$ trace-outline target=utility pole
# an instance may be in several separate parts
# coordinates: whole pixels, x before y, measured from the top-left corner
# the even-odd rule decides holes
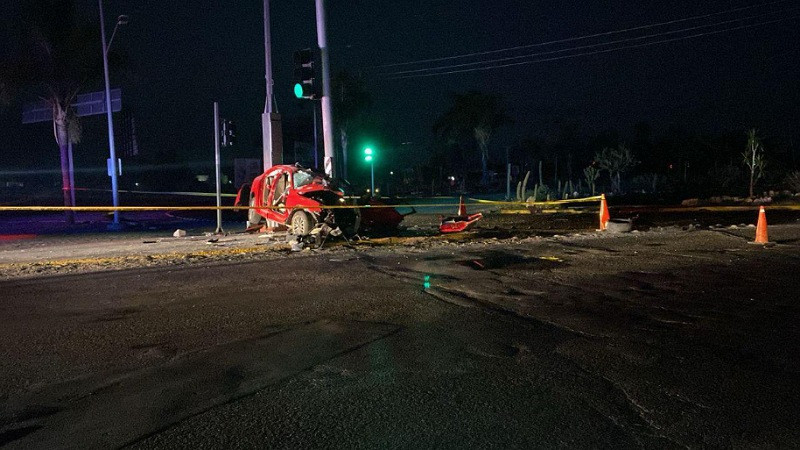
[[[375,186],[374,167],[375,157],[374,152],[372,148],[365,148],[364,153],[365,157],[364,158],[366,162],[370,163],[371,169],[371,183],[370,196],[373,197],[375,196]]]
[[[105,90],[105,98],[108,127],[110,164],[109,163],[112,186],[112,197],[114,209],[119,206],[118,179],[117,159],[115,150],[110,87],[108,61],[105,26],[103,7],[103,0],[98,0],[100,19],[104,68]],[[119,220],[119,212],[116,208],[113,213],[113,221],[108,227],[109,230],[120,230],[121,226]]]
[[[375,183],[374,164],[374,159],[371,163],[371,196],[375,198]]]
[[[223,234],[222,223],[221,196],[221,167],[220,144],[220,132],[219,127],[220,123],[218,102],[214,102],[213,108],[214,124],[215,163],[216,187],[216,201],[217,211],[216,209],[217,227],[214,234]]]
[[[316,21],[318,46],[320,50],[322,78],[322,87],[321,110],[323,134],[324,154],[324,170],[327,175],[331,177],[335,177],[334,150],[333,127],[333,119],[331,105],[331,92],[329,55],[327,47],[326,28],[325,0],[315,0],[316,8]]]
[[[71,206],[76,207],[75,192],[74,166],[73,155],[73,145],[71,136],[69,136],[68,141],[68,162],[69,168],[70,188]]]
[[[318,130],[317,111],[316,102],[312,102],[313,124],[314,127],[313,130],[314,141],[313,145],[314,157],[314,166],[317,170],[319,168],[318,153],[318,144],[319,140],[318,135]]]
[[[269,0],[263,0],[264,26],[265,68],[266,92],[265,108],[262,114],[263,163],[263,168],[265,171],[275,164],[279,164],[283,162],[282,142],[281,133],[281,118],[279,114],[273,110],[274,101],[272,72],[271,49],[270,15]]]

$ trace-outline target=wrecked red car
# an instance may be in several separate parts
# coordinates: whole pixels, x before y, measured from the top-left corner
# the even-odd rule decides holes
[[[347,206],[347,200],[338,182],[321,173],[296,165],[276,165],[254,179],[252,184],[242,186],[236,199],[235,206],[243,206],[248,200],[248,221],[251,226],[267,221],[286,226],[293,235],[306,236],[314,232],[353,235],[357,232],[360,222],[360,214],[358,208],[329,208],[333,206]]]

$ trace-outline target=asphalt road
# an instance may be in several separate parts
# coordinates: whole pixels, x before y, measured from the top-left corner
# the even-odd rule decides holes
[[[614,236],[591,235],[495,240],[464,244],[322,252],[238,263],[222,262],[0,281],[0,403],[0,444],[13,448],[96,448],[121,447],[251,448],[604,447],[796,447],[800,442],[796,418],[800,410],[800,341],[797,273],[800,268],[800,225],[770,227],[774,247],[748,245],[753,229],[686,231],[675,229]],[[422,289],[426,274],[432,287]]]

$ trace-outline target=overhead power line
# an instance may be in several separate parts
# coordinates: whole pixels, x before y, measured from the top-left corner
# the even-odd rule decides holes
[[[732,31],[757,27],[800,18],[800,14],[794,16],[751,24],[745,25],[707,32],[698,33],[691,35],[653,41],[639,44],[623,46],[606,49],[587,52],[583,52],[551,58],[547,58],[488,66],[484,67],[470,68],[431,73],[417,74],[413,74],[388,78],[394,80],[437,76],[477,71],[484,71],[516,66],[554,61],[598,54],[602,54],[627,49],[640,48],[660,44],[685,40],[714,35]]]
[[[492,50],[468,53],[456,55],[425,59],[374,66],[380,68],[394,67],[424,63],[450,60],[505,52],[538,47],[599,37],[664,26],[695,20],[703,19],[758,8],[772,6],[778,4],[785,3],[790,0],[778,0],[776,1],[743,7],[712,13],[694,16],[662,22],[649,24],[628,28],[562,39],[532,44],[523,45]]]
[[[683,33],[700,29],[711,28],[738,22],[772,16],[776,14],[784,14],[790,12],[797,11],[800,7],[792,8],[735,19],[726,20],[708,24],[633,37],[561,49],[492,59],[463,63],[408,70],[383,73],[384,76],[391,76],[440,71],[440,70],[483,65],[499,62],[509,61],[569,52],[612,45],[629,42],[638,41],[675,34]]]

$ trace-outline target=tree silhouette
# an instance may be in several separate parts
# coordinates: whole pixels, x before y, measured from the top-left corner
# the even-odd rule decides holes
[[[340,71],[332,81],[332,98],[334,113],[334,120],[339,133],[343,159],[342,163],[343,171],[342,177],[347,179],[347,168],[349,140],[356,122],[363,113],[371,104],[371,98],[366,89],[362,78],[353,75],[346,71]]]
[[[7,103],[18,96],[35,97],[45,101],[52,107],[54,138],[60,150],[63,194],[65,207],[72,206],[68,159],[68,142],[79,142],[81,135],[81,127],[71,105],[82,88],[102,78],[102,47],[98,25],[80,21],[73,0],[26,0],[21,3],[23,21],[15,25],[19,28],[14,34],[16,38],[9,53],[11,58],[0,67],[0,99]],[[74,220],[72,211],[67,211],[67,221],[71,224]]]
[[[760,139],[757,135],[757,129],[751,129],[748,131],[747,150],[742,154],[743,162],[747,167],[750,173],[749,188],[749,196],[751,199],[754,195],[754,184],[763,176],[765,164],[763,146]]]
[[[634,158],[632,153],[624,144],[620,144],[617,148],[606,147],[596,155],[595,159],[600,169],[606,170],[609,174],[612,185],[611,190],[616,193],[621,192],[621,174],[626,172],[638,163]]]
[[[453,94],[450,108],[438,118],[434,126],[434,130],[436,134],[449,140],[456,140],[466,135],[470,135],[475,139],[481,156],[482,184],[487,184],[489,180],[488,174],[489,144],[492,134],[498,127],[510,121],[498,97],[473,91],[462,94]]]

